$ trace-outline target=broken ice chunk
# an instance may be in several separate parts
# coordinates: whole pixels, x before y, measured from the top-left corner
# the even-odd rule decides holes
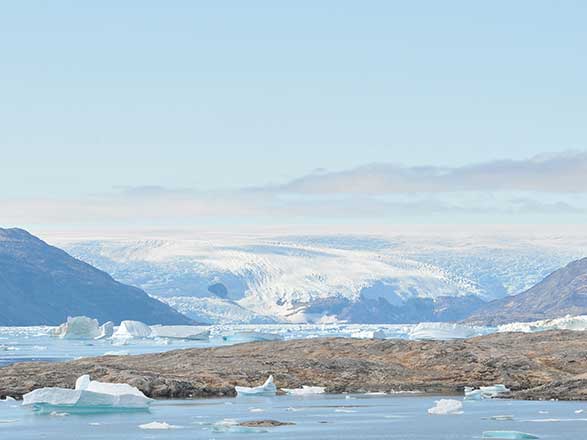
[[[435,401],[436,405],[428,410],[428,414],[433,415],[456,415],[464,413],[462,410],[463,406],[462,402],[457,400],[451,399],[442,399]]]
[[[309,386],[303,385],[302,388],[293,389],[287,388],[280,389],[286,393],[286,394],[291,395],[300,396],[318,394],[323,394],[325,391],[325,387],[313,386]]]
[[[154,421],[154,422],[139,425],[140,430],[141,429],[148,430],[163,430],[176,429],[181,428],[178,426],[169,424],[165,422],[158,422]]]
[[[509,392],[510,390],[502,384],[496,384],[492,386],[482,386],[478,389],[474,389],[473,387],[465,387],[464,394],[465,392],[465,400],[478,400],[489,399],[497,397],[501,394]]]
[[[104,339],[112,337],[112,336],[114,332],[114,323],[111,321],[107,321],[99,327],[100,334],[94,339]]]
[[[252,387],[234,386],[238,396],[275,396],[277,390],[273,380],[272,374],[266,381],[263,385],[256,387]]]
[[[100,336],[101,331],[97,320],[84,316],[79,316],[75,317],[68,317],[67,322],[62,324],[51,332],[52,335],[65,339],[93,339]]]
[[[210,330],[198,326],[178,325],[173,325],[165,326],[161,325],[151,326],[152,336],[164,338],[177,339],[197,340],[202,341],[208,341],[210,337]]]
[[[484,439],[489,439],[512,440],[518,440],[535,439],[540,438],[534,435],[522,432],[516,431],[484,431],[482,437]]]
[[[78,378],[74,389],[59,388],[55,387],[37,389],[23,396],[23,406],[30,406],[38,412],[50,412],[56,409],[66,409],[71,412],[86,412],[120,410],[130,410],[147,409],[152,400],[144,395],[139,389],[127,384],[115,384],[92,381],[87,374]]]
[[[117,329],[112,336],[114,338],[123,339],[142,338],[146,338],[151,336],[152,331],[150,327],[142,322],[129,320],[124,320]]]

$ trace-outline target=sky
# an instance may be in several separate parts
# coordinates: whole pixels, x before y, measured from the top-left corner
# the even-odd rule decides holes
[[[0,20],[0,216],[2,226],[70,228],[272,224],[422,223],[447,224],[526,223],[583,224],[587,207],[587,82],[587,3],[580,1],[327,1],[124,1],[23,1],[3,4]]]

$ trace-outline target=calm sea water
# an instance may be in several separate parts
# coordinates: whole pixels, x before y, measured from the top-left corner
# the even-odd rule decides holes
[[[0,438],[13,439],[178,439],[235,439],[246,438],[285,439],[396,439],[400,440],[477,439],[487,430],[513,430],[531,433],[542,439],[574,440],[587,438],[587,403],[549,401],[545,402],[507,401],[494,400],[478,402],[465,402],[463,414],[450,416],[429,416],[427,411],[439,397],[398,396],[373,396],[355,395],[350,398],[338,394],[307,397],[278,396],[273,398],[231,398],[181,401],[173,400],[155,402],[149,412],[114,414],[64,415],[38,415],[14,402],[0,403]],[[295,423],[295,425],[267,428],[262,432],[218,432],[215,424],[225,419],[234,419],[238,421],[269,419]],[[165,422],[176,427],[168,430],[144,430],[138,426],[154,421]],[[513,420],[501,421],[489,419],[497,415],[513,416]],[[582,408],[586,412],[581,414],[574,413]]]

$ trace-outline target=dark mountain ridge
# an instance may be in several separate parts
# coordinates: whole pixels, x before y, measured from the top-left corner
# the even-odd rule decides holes
[[[117,323],[125,319],[139,320],[149,324],[190,324],[191,320],[173,309],[148,295],[141,289],[117,282],[110,275],[86,263],[74,258],[61,249],[51,246],[24,230],[16,228],[4,229],[0,228],[0,325],[56,325],[65,321],[68,316],[85,315],[95,318],[102,322],[110,320]]]

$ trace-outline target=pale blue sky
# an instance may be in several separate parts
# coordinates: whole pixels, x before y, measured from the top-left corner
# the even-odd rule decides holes
[[[15,200],[76,198],[113,192],[113,188],[153,186],[194,191],[240,191],[243,187],[285,184],[320,169],[343,171],[374,163],[413,166],[458,167],[501,159],[525,160],[540,154],[587,149],[587,3],[582,1],[291,1],[168,1],[90,1],[20,1],[3,3],[0,20],[0,197]]]

